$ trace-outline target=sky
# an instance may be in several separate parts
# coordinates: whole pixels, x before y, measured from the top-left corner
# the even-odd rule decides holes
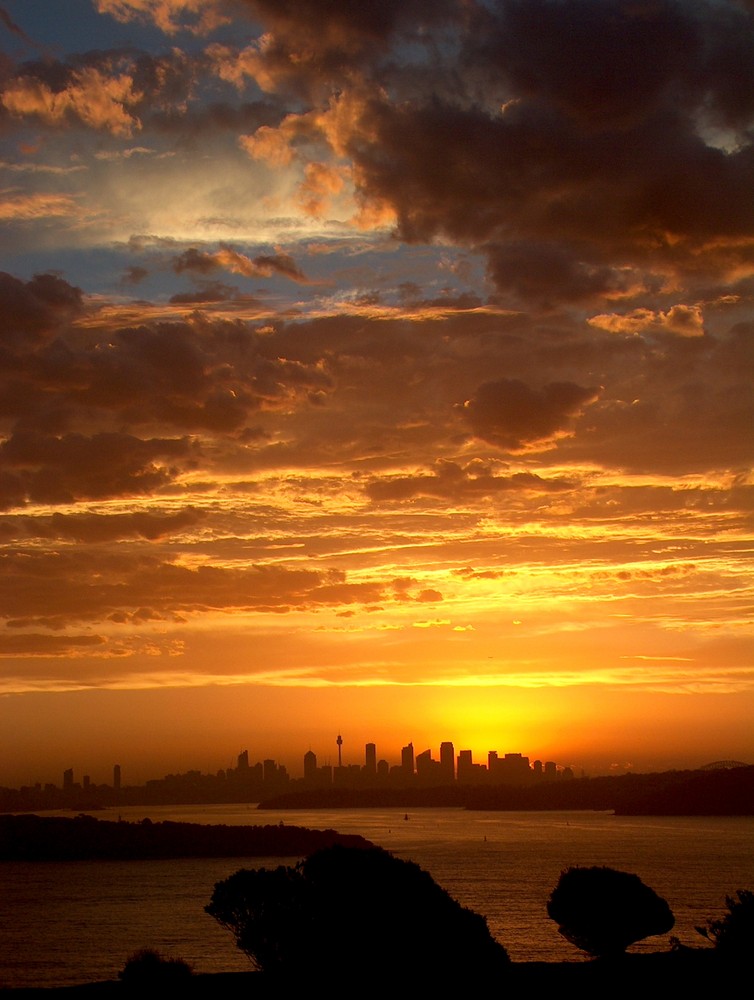
[[[691,767],[726,759],[754,762],[751,551],[754,298],[754,2],[746,0],[191,0],[0,0],[0,785],[60,781],[65,766],[104,783],[120,762],[125,784],[184,770],[227,768],[246,747],[252,761],[272,756],[298,775],[306,749],[332,763],[341,731],[345,763],[359,763],[368,740],[391,762],[410,739],[417,752],[449,739],[483,762],[487,751],[516,752],[594,773]]]

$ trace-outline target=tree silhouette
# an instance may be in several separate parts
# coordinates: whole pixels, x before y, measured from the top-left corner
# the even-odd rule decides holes
[[[754,952],[754,892],[750,890],[737,890],[736,897],[726,895],[726,904],[728,911],[722,918],[708,921],[706,927],[696,927],[697,931],[714,944],[715,948],[722,954],[729,957],[750,957]]]
[[[563,872],[547,904],[547,914],[558,923],[560,933],[575,945],[593,956],[605,957],[623,954],[629,945],[646,937],[670,931],[674,924],[674,917],[666,901],[645,885],[637,875],[605,867],[571,867]]]
[[[491,937],[484,917],[460,905],[417,864],[399,859],[384,850],[332,847],[315,853],[294,867],[239,871],[216,885],[207,912],[233,933],[238,947],[248,954],[256,968],[274,974],[325,977],[330,981],[368,974],[370,982],[415,976],[422,979],[494,975],[508,964],[507,951]]]

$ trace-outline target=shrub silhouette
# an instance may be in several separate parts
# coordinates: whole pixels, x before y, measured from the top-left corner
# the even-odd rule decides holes
[[[620,955],[633,943],[646,937],[670,931],[674,924],[674,917],[668,903],[642,882],[638,876],[606,867],[571,867],[563,872],[547,903],[547,914],[559,924],[559,932],[575,945],[593,956],[604,957]]]
[[[721,919],[707,921],[707,927],[696,927],[697,931],[714,944],[716,950],[728,957],[751,956],[754,952],[754,892],[747,890],[738,890],[736,894],[737,898],[726,896],[726,904],[728,911]]]
[[[319,851],[292,868],[241,870],[216,885],[207,912],[235,935],[237,946],[249,956],[256,968],[267,972],[286,975],[325,976],[330,981],[368,974],[370,982],[409,976],[428,978],[495,974],[508,964],[507,952],[491,937],[484,917],[460,905],[418,865],[398,859],[380,848],[362,849],[334,847]]]
[[[181,987],[193,974],[191,966],[181,959],[165,957],[155,949],[140,949],[129,957],[123,969],[118,973],[118,977],[127,987],[140,989],[151,987]]]

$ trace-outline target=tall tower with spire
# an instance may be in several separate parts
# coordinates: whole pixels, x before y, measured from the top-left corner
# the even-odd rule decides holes
[[[342,745],[343,741],[340,733],[338,733],[336,741],[338,748],[338,767],[342,769]]]

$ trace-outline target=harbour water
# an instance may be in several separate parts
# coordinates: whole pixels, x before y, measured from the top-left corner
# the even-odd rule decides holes
[[[97,813],[101,819],[169,819],[188,822],[260,825],[284,823],[361,834],[373,842],[423,866],[456,900],[486,916],[491,930],[515,961],[581,961],[582,955],[561,937],[544,908],[561,871],[571,865],[605,865],[636,873],[669,902],[677,921],[672,933],[687,945],[704,943],[694,928],[723,913],[725,895],[754,885],[754,818],[620,817],[598,812],[468,812],[457,809],[381,809],[260,812],[245,805],[126,808],[117,813]],[[53,986],[114,979],[130,953],[147,946],[189,961],[198,972],[248,970],[248,959],[236,950],[232,937],[203,912],[216,882],[242,867],[278,866],[283,858],[114,862],[0,863],[0,987]],[[661,950],[670,947],[667,936],[638,943],[633,950]]]

